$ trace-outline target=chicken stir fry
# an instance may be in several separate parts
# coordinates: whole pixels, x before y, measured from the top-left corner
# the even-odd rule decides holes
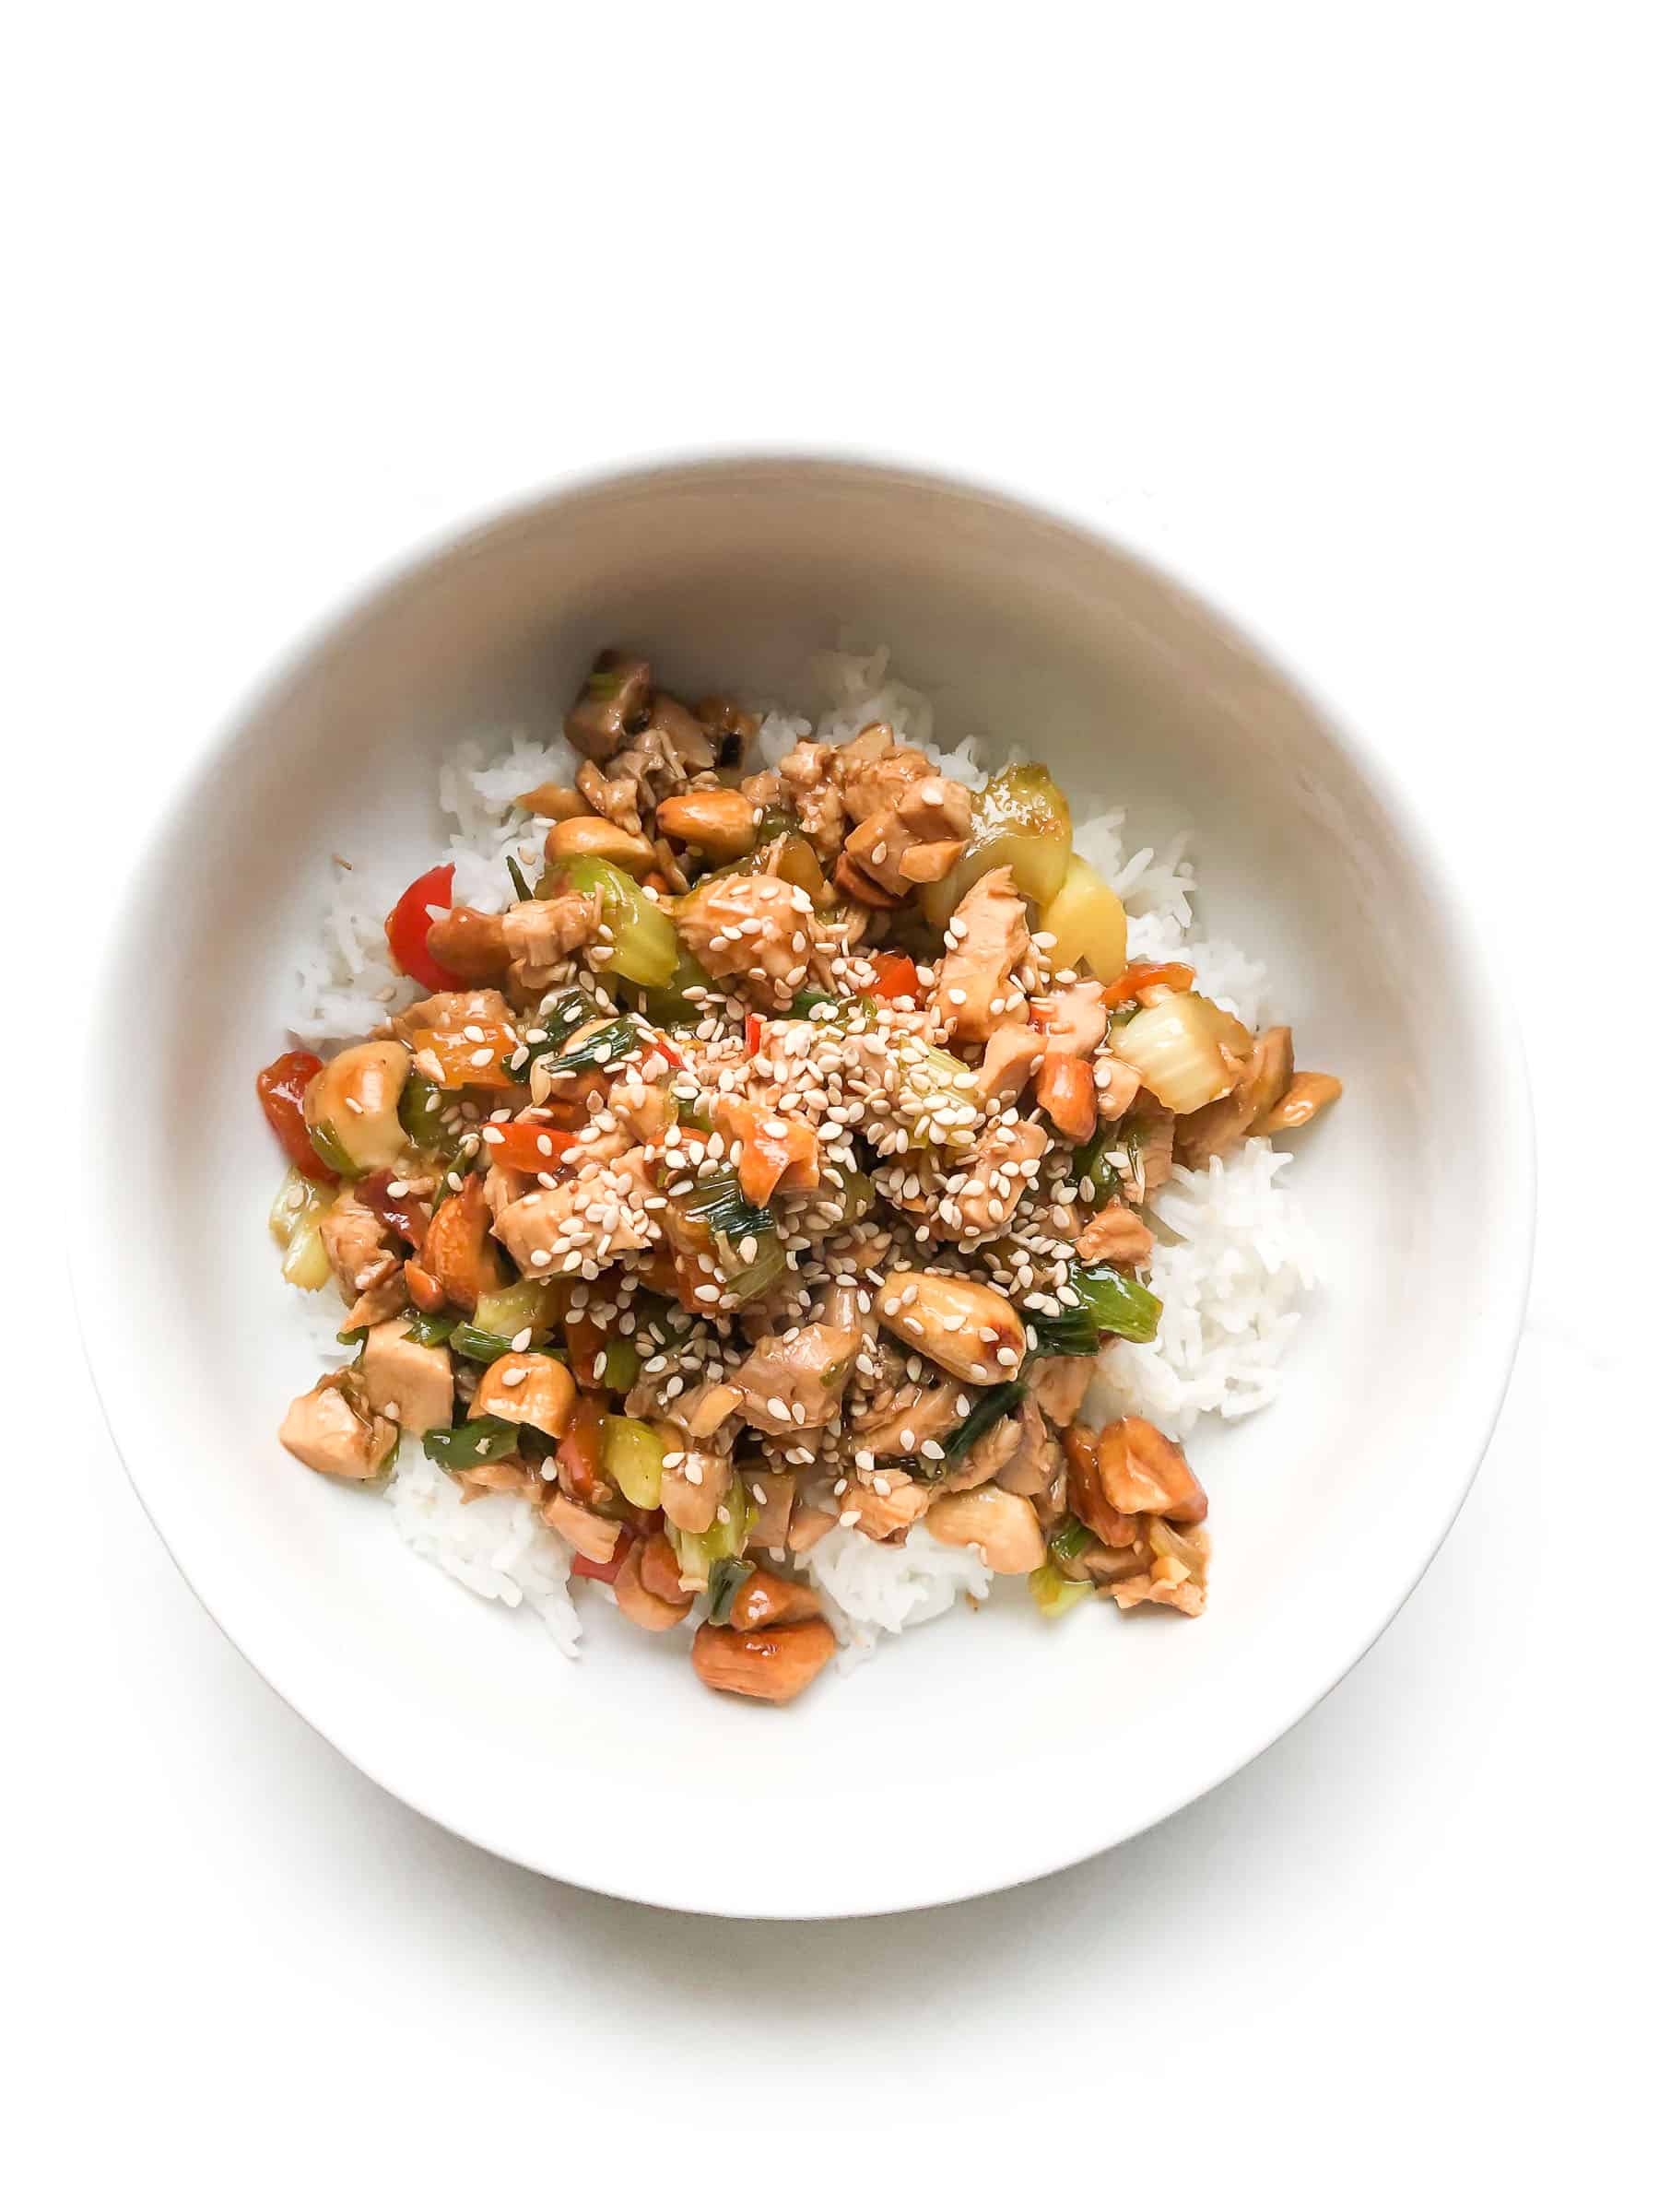
[[[420,877],[387,920],[392,957],[428,994],[324,1064],[294,1051],[260,1073],[258,1092],[291,1167],[273,1217],[290,1281],[340,1291],[342,1362],[292,1404],[279,1438],[310,1469],[357,1484],[387,1477],[408,1437],[472,1500],[504,1490],[524,1500],[631,1622],[654,1634],[689,1624],[692,1666],[711,1688],[782,1703],[822,1671],[836,1638],[803,1564],[832,1528],[901,1546],[915,1527],[1028,1583],[1046,1615],[1088,1597],[1202,1613],[1209,1559],[1206,1495],[1180,1445],[1140,1418],[1091,1427],[1084,1409],[1103,1344],[1156,1338],[1160,1303],[1147,1285],[1162,1183],[1257,1135],[1304,1127],[1341,1086],[1295,1066],[1289,1030],[1253,1034],[1177,964],[1129,961],[1123,905],[1073,849],[1067,804],[1044,768],[1014,767],[971,792],[877,723],[842,747],[803,741],[770,771],[746,759],[758,724],[724,699],[682,704],[639,658],[602,654],[565,724],[581,762],[573,783],[524,794],[546,861],[497,914],[454,902],[450,869]]]

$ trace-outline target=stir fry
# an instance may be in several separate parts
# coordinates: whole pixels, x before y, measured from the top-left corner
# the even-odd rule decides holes
[[[1176,962],[1131,961],[1123,903],[1074,848],[1068,802],[1044,766],[1008,767],[971,792],[878,722],[841,746],[803,739],[772,769],[751,770],[756,720],[724,698],[686,705],[657,687],[643,659],[601,654],[564,724],[581,760],[572,788],[542,784],[519,799],[544,848],[535,877],[515,859],[500,912],[455,902],[452,866],[418,877],[386,920],[391,958],[427,994],[329,1060],[288,1051],[259,1074],[258,1096],[290,1166],[271,1217],[289,1281],[344,1299],[340,1360],[289,1407],[279,1438],[310,1469],[354,1483],[387,1478],[407,1437],[471,1500],[507,1490],[524,1500],[632,1624],[657,1633],[691,1621],[690,1662],[709,1687],[782,1703],[821,1672],[837,1641],[803,1563],[832,1528],[897,1547],[916,1528],[1027,1583],[1048,1617],[1092,1597],[1202,1613],[1209,1563],[1206,1492],[1179,1444],[1143,1418],[1082,1418],[1103,1344],[1155,1340],[1161,1309],[1147,1281],[1158,1192],[1172,1171],[1307,1123],[1341,1091],[1335,1077],[1296,1070],[1288,1029],[1253,1033]]]

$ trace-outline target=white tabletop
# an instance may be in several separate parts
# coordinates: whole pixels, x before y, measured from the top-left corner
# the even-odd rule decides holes
[[[1203,1803],[1106,1857],[1005,1897],[890,1921],[792,1928],[700,1922],[586,1896],[492,1861],[385,1798],[277,1702],[197,1608],[137,1508],[95,1413],[62,1283],[51,1080],[67,1060],[18,1013],[8,1024],[15,1514],[4,1625],[16,1783],[0,1833],[21,2113],[6,2155],[21,2205],[115,2201],[142,2174],[177,2206],[500,2198],[749,2203],[812,2194],[1187,2204],[1213,2186],[1277,2204],[1625,2191],[1640,2138],[1637,2005],[1651,1934],[1653,1430],[1635,1396],[1653,1362],[1654,1215],[1647,1148],[1655,747],[1648,124],[1627,10],[1586,6],[1525,32],[1514,9],[1174,9],[1159,35],[1035,6],[993,19],[957,10],[634,14],[622,48],[530,10],[446,15],[429,49],[404,11],[290,8],[227,31],[224,11],[173,6],[44,32],[19,139],[34,347],[10,418],[21,453],[18,744],[41,818],[13,801],[13,1008],[98,937],[100,843],[143,834],[169,745],[190,742],[335,594],[411,541],[569,468],[671,447],[831,442],[962,466],[1098,515],[1221,596],[1439,797],[1529,1019],[1544,1168],[1536,1290],[1508,1408],[1467,1509],[1414,1598],[1366,1661],[1291,1736]],[[141,1023],[112,1065],[143,1081]]]

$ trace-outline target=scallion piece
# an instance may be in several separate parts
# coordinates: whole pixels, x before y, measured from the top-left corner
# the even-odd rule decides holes
[[[511,1339],[466,1322],[461,1322],[453,1324],[448,1339],[451,1350],[460,1357],[486,1366],[510,1353],[513,1347]]]
[[[414,1318],[406,1333],[410,1341],[428,1347],[442,1345],[449,1341],[457,1324],[453,1316],[420,1313]]]
[[[1074,1516],[1066,1519],[1049,1539],[1049,1550],[1053,1557],[1066,1560],[1077,1559],[1092,1541],[1091,1533],[1087,1526]]]
[[[509,853],[507,856],[507,865],[518,899],[522,903],[533,900],[534,893],[514,856]]]
[[[959,1460],[1002,1419],[1016,1412],[1026,1394],[1025,1385],[1018,1381],[1011,1381],[990,1389],[980,1398],[956,1430],[943,1441],[947,1464]]]
[[[448,1472],[463,1477],[474,1467],[507,1457],[518,1448],[519,1426],[492,1417],[483,1417],[451,1429],[436,1429],[427,1431],[422,1443],[427,1455]]]
[[[594,1031],[568,1052],[560,1052],[544,1060],[547,1072],[553,1075],[578,1072],[619,1060],[638,1046],[641,1035],[631,1017],[622,1017]]]

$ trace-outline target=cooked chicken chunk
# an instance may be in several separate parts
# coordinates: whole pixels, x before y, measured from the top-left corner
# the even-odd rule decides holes
[[[695,888],[681,904],[677,923],[683,943],[712,976],[740,978],[753,987],[758,997],[782,1011],[804,985],[818,931],[808,893],[771,874],[719,877]]]
[[[969,890],[955,912],[947,936],[948,949],[937,966],[933,1005],[950,1034],[968,1041],[984,1041],[1000,1023],[1023,1023],[1026,1003],[1023,991],[1012,979],[1030,947],[1025,904],[1016,888],[1011,868],[993,869]]]
[[[544,972],[552,970],[562,958],[596,938],[601,916],[599,893],[569,890],[549,899],[515,903],[500,919],[503,935],[510,959],[527,971]]]
[[[886,893],[901,899],[916,883],[941,881],[961,855],[971,820],[971,798],[964,787],[934,772],[905,783],[893,804],[873,810],[846,838],[845,858]]]
[[[1088,1057],[1103,1041],[1108,1027],[1103,987],[1098,981],[1087,980],[1057,992],[1045,1033],[1048,1049],[1059,1053]]]
[[[840,787],[832,771],[836,747],[802,741],[779,763],[778,777],[799,818],[803,833],[821,860],[829,863],[839,853],[848,821]]]
[[[960,1240],[995,1235],[1006,1224],[1032,1180],[1027,1171],[1040,1162],[1047,1147],[1047,1137],[1038,1124],[1018,1119],[1011,1123],[999,1120],[983,1132],[966,1161],[964,1182],[952,1194],[949,1213],[941,1212],[937,1227],[942,1231]]]
[[[916,1482],[895,1467],[855,1477],[839,1500],[841,1524],[858,1527],[865,1535],[880,1542],[912,1524],[925,1513],[935,1494],[928,1485]]]
[[[278,1432],[279,1441],[308,1466],[320,1473],[352,1481],[374,1481],[384,1472],[397,1443],[397,1429],[388,1421],[351,1402],[361,1397],[360,1380],[348,1369],[323,1377],[313,1390],[293,1400]]]
[[[444,1033],[457,1033],[470,1024],[489,1028],[510,1025],[513,1018],[512,1010],[500,990],[486,988],[462,992],[441,992],[414,1004],[394,1018],[390,1026],[394,1035],[405,1043],[412,1043],[419,1031],[428,1030]]]
[[[1017,1447],[995,1477],[1001,1488],[1024,1497],[1036,1498],[1048,1489],[1061,1467],[1061,1449],[1035,1400],[1030,1394],[1020,1403]]]
[[[364,1344],[360,1371],[367,1399],[372,1409],[417,1437],[451,1423],[453,1406],[453,1380],[451,1355],[445,1345],[422,1346],[409,1336],[410,1319],[399,1316],[371,1327]]]
[[[646,724],[652,688],[650,664],[606,651],[598,656],[582,692],[564,722],[564,733],[570,743],[588,759],[604,762],[618,750],[629,732],[642,729]]]
[[[841,786],[847,810],[855,822],[862,822],[877,813],[895,807],[911,784],[937,773],[923,753],[912,748],[898,747],[888,724],[868,724],[854,739],[836,749],[834,766]]]
[[[764,1335],[728,1380],[743,1392],[747,1422],[764,1434],[785,1435],[798,1429],[819,1429],[838,1407],[851,1375],[853,1358],[864,1341],[863,1334],[818,1323],[782,1335]]]
[[[1015,1103],[1026,1088],[1048,1047],[1043,1033],[1025,1024],[1006,1024],[994,1030],[986,1041],[976,1078],[976,1093],[982,1105],[992,1112]]]
[[[1061,1429],[1075,1421],[1096,1373],[1097,1360],[1092,1356],[1052,1357],[1034,1361],[1029,1375],[1030,1394],[1044,1414]]]
[[[1101,1262],[1130,1268],[1143,1266],[1152,1255],[1154,1239],[1146,1223],[1130,1207],[1112,1202],[1095,1214],[1076,1241],[1078,1258],[1090,1265]]]
[[[960,1423],[963,1417],[955,1409],[963,1391],[959,1382],[948,1382],[928,1386],[907,1383],[881,1411],[865,1413],[853,1424],[858,1448],[875,1453],[878,1459],[918,1454],[925,1443],[944,1441]]]
[[[389,1279],[399,1263],[386,1225],[346,1186],[341,1189],[318,1225],[323,1244],[343,1295],[349,1300]]]

